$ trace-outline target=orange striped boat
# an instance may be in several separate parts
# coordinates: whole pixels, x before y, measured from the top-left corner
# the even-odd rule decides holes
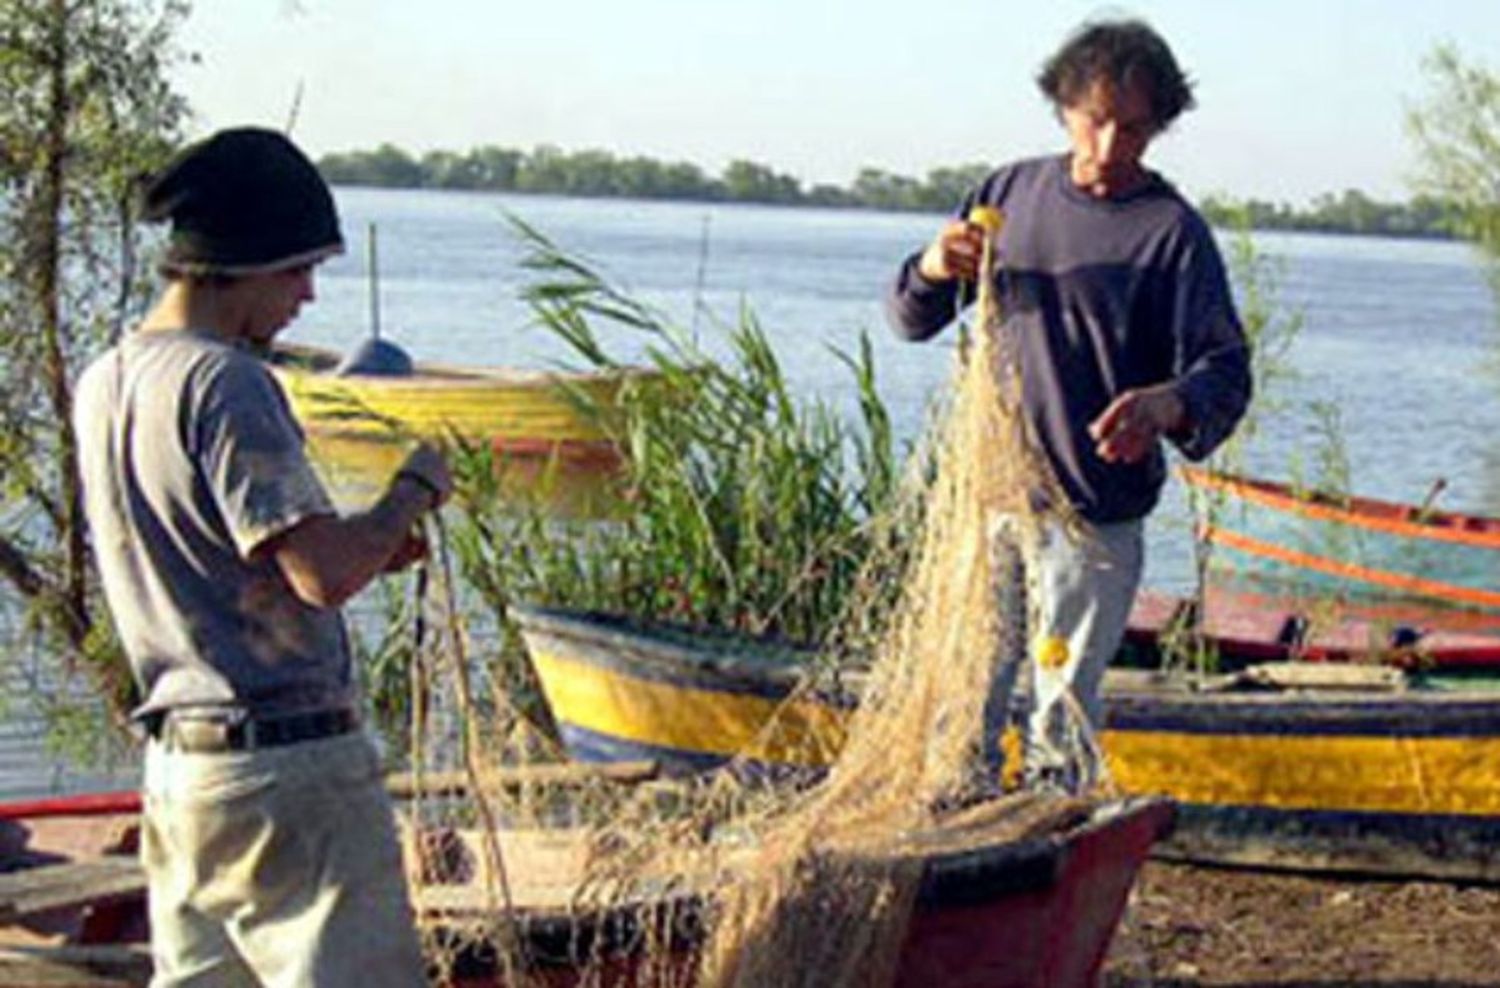
[[[1219,557],[1233,570],[1267,574],[1326,593],[1331,589],[1378,597],[1434,601],[1459,609],[1500,610],[1500,518],[1433,510],[1429,505],[1414,505],[1334,493],[1185,466],[1180,473],[1190,487],[1223,503],[1210,522],[1200,526],[1197,537],[1222,551]]]

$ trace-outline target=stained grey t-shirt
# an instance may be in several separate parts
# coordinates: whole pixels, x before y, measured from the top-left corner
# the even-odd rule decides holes
[[[1170,381],[1186,407],[1190,431],[1170,438],[1189,458],[1203,458],[1228,437],[1243,413],[1251,393],[1249,354],[1220,256],[1207,223],[1168,183],[1153,174],[1144,186],[1116,200],[1091,197],[1071,183],[1066,155],[1022,161],[999,169],[966,197],[956,213],[961,218],[977,205],[998,206],[1006,217],[999,240],[998,296],[1004,332],[1017,342],[1025,410],[1062,486],[1084,518],[1103,524],[1141,518],[1155,506],[1166,473],[1159,447],[1138,464],[1108,463],[1098,457],[1087,428],[1123,391]],[[919,340],[933,336],[956,317],[958,285],[926,282],[918,270],[920,251],[909,257],[898,273],[887,306],[893,325],[907,338]]]
[[[204,332],[153,331],[133,334],[89,366],[78,383],[74,405],[85,506],[109,608],[145,700],[135,715],[186,707],[240,709],[261,716],[352,704],[353,698],[349,645],[339,611],[310,607],[294,595],[273,559],[255,557],[255,548],[307,518],[335,512],[304,454],[303,438],[279,386],[258,359]]]

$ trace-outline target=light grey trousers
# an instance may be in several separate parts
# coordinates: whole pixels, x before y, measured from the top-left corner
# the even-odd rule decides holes
[[[1084,527],[1080,538],[1071,535],[1056,523],[1045,522],[1033,545],[1024,545],[1008,519],[998,519],[991,532],[1000,606],[1007,631],[997,659],[985,710],[984,759],[989,771],[999,771],[1003,763],[1000,740],[1006,725],[1024,717],[1027,774],[1060,773],[1072,789],[1090,785],[1097,767],[1088,756],[1103,717],[1101,689],[1105,669],[1119,648],[1143,570],[1143,520]]]

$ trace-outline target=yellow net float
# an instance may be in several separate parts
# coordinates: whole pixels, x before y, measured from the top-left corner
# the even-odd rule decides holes
[[[1049,670],[1056,670],[1064,668],[1069,660],[1069,647],[1067,639],[1056,635],[1047,635],[1040,639],[1037,646],[1037,663],[1041,668]]]
[[[981,206],[971,208],[967,217],[968,222],[980,227],[993,237],[999,233],[1003,226],[1004,220],[1002,211],[996,207]]]

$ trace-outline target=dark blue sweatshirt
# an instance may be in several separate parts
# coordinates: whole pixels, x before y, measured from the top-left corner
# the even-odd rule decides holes
[[[1170,439],[1192,460],[1206,457],[1232,432],[1252,394],[1249,356],[1220,255],[1205,221],[1170,185],[1154,173],[1145,185],[1117,199],[1095,199],[1073,185],[1066,156],[1022,161],[997,170],[964,199],[956,215],[966,217],[973,206],[997,206],[1006,217],[999,240],[998,296],[1004,332],[1018,342],[1025,410],[1061,484],[1083,517],[1100,524],[1142,518],[1155,506],[1166,472],[1160,447],[1136,464],[1107,463],[1098,457],[1087,427],[1125,390],[1172,381],[1186,408],[1188,428]],[[887,304],[896,331],[915,341],[933,337],[957,316],[958,282],[930,283],[918,272],[919,250],[901,266]]]

